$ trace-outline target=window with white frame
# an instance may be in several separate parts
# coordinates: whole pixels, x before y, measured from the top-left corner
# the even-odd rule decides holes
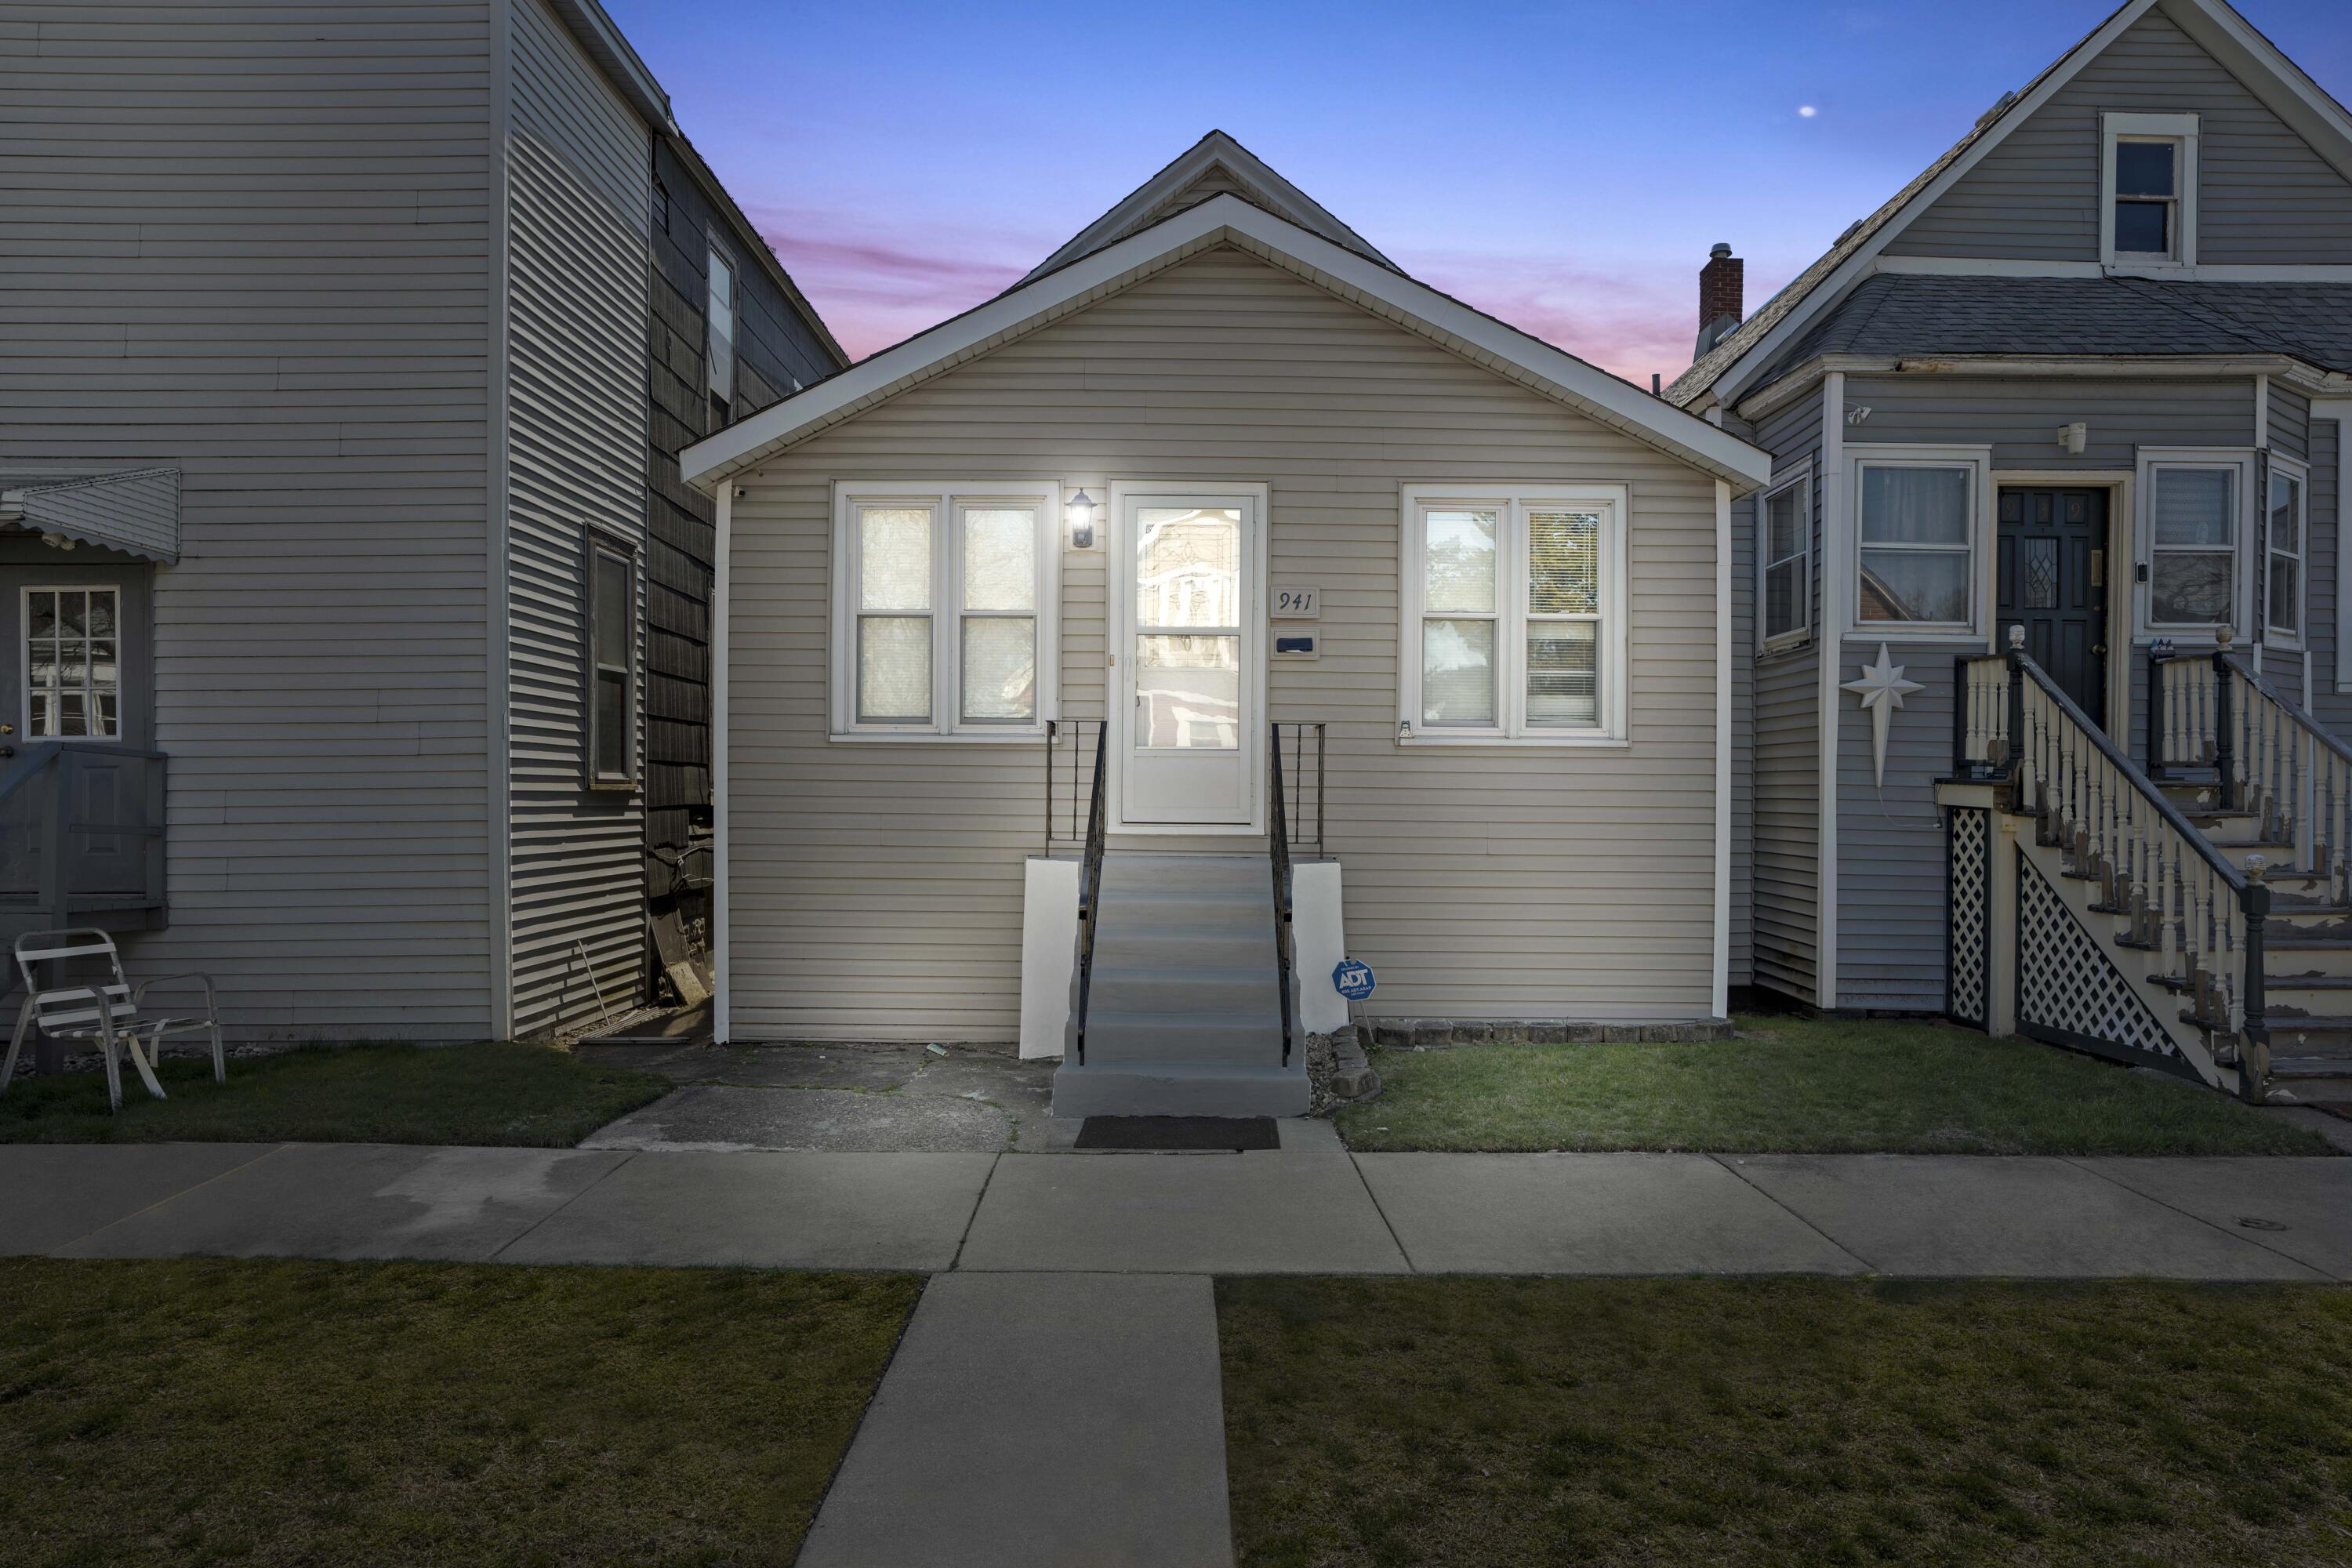
[[[1406,497],[1401,736],[1409,742],[1516,741],[1535,743],[1622,740],[1626,736],[1625,488],[1613,486],[1408,488]]]
[[[586,547],[586,636],[585,770],[591,789],[627,789],[635,787],[637,717],[635,559],[634,550],[617,541],[592,531]]]
[[[722,418],[729,414],[735,394],[736,369],[735,277],[733,267],[716,247],[707,248],[706,353],[709,393],[722,406],[716,410]]]
[[[1973,458],[1864,457],[1855,461],[1857,519],[1855,624],[1862,630],[1967,634],[1976,627],[1979,498],[1983,484],[1982,463]]]
[[[2277,458],[2272,459],[2263,530],[2265,563],[2263,621],[2265,640],[2294,644],[2301,638],[2304,606],[2304,560],[2305,535],[2305,485],[2302,468]]]
[[[1759,609],[1762,640],[1769,648],[1801,642],[1809,634],[1811,595],[1811,537],[1809,475],[1802,475],[1766,492],[1762,500],[1759,553],[1760,575]]]
[[[2146,624],[2152,629],[2205,630],[2236,622],[2238,603],[2239,501],[2242,464],[2232,459],[2200,461],[2158,460],[2146,463],[2148,575]]]
[[[26,734],[28,740],[112,740],[121,738],[120,595],[116,588],[98,586],[42,586],[25,589],[23,603],[26,663]]]
[[[1052,707],[1050,665],[1039,650],[1053,648],[1053,563],[1058,497],[1053,486],[974,487],[934,490],[844,489],[838,491],[835,734],[855,738],[1004,738],[1040,732]]]
[[[2189,265],[2194,262],[2199,121],[2194,114],[2113,113],[2103,119],[2102,261],[2123,267]]]

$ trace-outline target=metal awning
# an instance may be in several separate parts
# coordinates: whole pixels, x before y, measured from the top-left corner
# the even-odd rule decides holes
[[[0,472],[0,526],[10,525],[50,539],[125,552],[167,565],[177,563],[180,546],[178,470],[166,467],[112,472],[33,475]]]

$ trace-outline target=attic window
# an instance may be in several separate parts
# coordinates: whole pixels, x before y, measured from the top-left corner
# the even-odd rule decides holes
[[[2112,267],[2186,266],[2194,262],[2198,135],[2195,115],[2111,113],[2104,116],[2102,240],[2102,260]]]

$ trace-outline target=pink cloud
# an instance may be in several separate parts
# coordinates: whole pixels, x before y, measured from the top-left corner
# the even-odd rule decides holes
[[[876,224],[836,214],[752,208],[750,215],[846,350],[861,358],[980,304],[1011,286],[1057,243],[1027,234],[958,232],[959,244],[942,247]]]

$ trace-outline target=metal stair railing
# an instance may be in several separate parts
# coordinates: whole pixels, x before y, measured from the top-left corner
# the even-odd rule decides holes
[[[2259,859],[2252,875],[2234,865],[2024,651],[2021,626],[2010,633],[2003,715],[1963,714],[1957,726],[1963,735],[1998,732],[2004,740],[2000,761],[1990,765],[2008,788],[2011,810],[2038,818],[2040,842],[2059,848],[2068,874],[2100,885],[2095,908],[2127,921],[2126,942],[2157,953],[2159,972],[2171,977],[2188,1001],[2189,1020],[2218,1038],[2217,1062],[2238,1067],[2244,1096],[2260,1100],[2268,1071],[2269,1038],[2264,994],[2264,942],[2272,893],[2260,880]],[[1975,660],[1964,662],[1961,705],[1977,708],[1991,695]],[[1970,761],[1964,753],[1955,763],[1965,773]]]
[[[1072,1038],[1076,1066],[1085,1065],[1086,1036],[1101,876],[1107,839],[1107,748],[1102,744],[1103,728],[1096,722],[1097,740],[1077,898],[1077,922],[1075,956],[1076,980]]]
[[[1276,952],[1282,1025],[1282,1064],[1286,1069],[1292,1058],[1296,1023],[1293,1003],[1293,978],[1296,962],[1292,926],[1293,894],[1288,815],[1286,806],[1280,723],[1270,725],[1269,803],[1270,860],[1276,930]],[[1320,792],[1318,784],[1318,809],[1319,839]]]

